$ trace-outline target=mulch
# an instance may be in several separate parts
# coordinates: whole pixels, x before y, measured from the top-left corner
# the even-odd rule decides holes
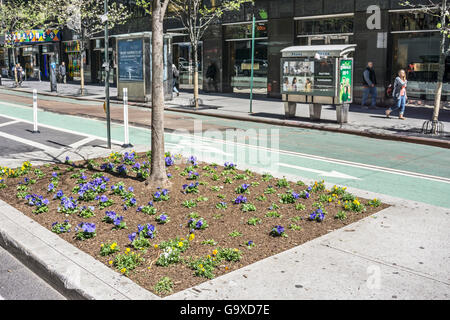
[[[205,176],[206,171],[201,168],[208,164],[200,163],[196,170],[200,175],[199,180],[208,184],[199,186],[199,194],[183,194],[182,185],[194,182],[179,174],[186,168],[186,159],[180,160],[173,166],[167,167],[167,172],[172,174],[169,201],[154,202],[158,214],[152,216],[136,211],[137,206],[147,205],[156,189],[151,189],[129,169],[127,176],[121,176],[115,173],[104,172],[97,167],[84,171],[90,181],[93,173],[101,172],[110,179],[105,195],[114,200],[114,206],[101,210],[97,207],[97,201],[85,202],[79,200],[79,206],[94,205],[96,216],[87,219],[74,214],[67,216],[57,211],[60,201],[53,199],[54,193],[46,192],[53,172],[57,171],[60,175],[58,190],[62,190],[65,195],[77,197],[72,191],[77,182],[71,175],[78,172],[80,168],[87,168],[86,162],[76,162],[72,172],[66,170],[72,165],[62,163],[57,165],[60,170],[55,170],[54,165],[48,165],[32,168],[29,174],[16,178],[5,178],[6,188],[0,190],[0,198],[51,231],[53,222],[62,222],[67,218],[72,226],[71,232],[59,236],[116,271],[118,271],[108,263],[114,256],[100,256],[100,247],[102,243],[117,242],[122,254],[127,247],[132,249],[128,235],[137,231],[137,225],[149,223],[156,226],[157,234],[156,238],[150,239],[152,246],[140,255],[146,260],[129,274],[129,278],[146,289],[155,292],[153,287],[165,275],[174,281],[173,293],[200,284],[208,279],[195,276],[193,270],[185,263],[179,263],[165,267],[158,266],[154,263],[161,253],[161,249],[155,249],[153,245],[177,237],[189,239],[190,229],[187,225],[190,213],[196,212],[207,221],[209,227],[204,230],[195,230],[195,239],[190,242],[190,248],[181,255],[186,259],[211,255],[215,248],[237,248],[242,251],[242,259],[237,262],[224,262],[214,271],[217,277],[297,246],[376,213],[389,205],[383,204],[375,209],[367,205],[368,200],[359,198],[360,202],[366,205],[367,211],[360,213],[347,211],[347,219],[341,221],[333,217],[343,208],[335,201],[325,204],[327,214],[323,222],[308,221],[308,217],[314,209],[313,205],[325,191],[311,194],[310,199],[299,199],[295,202],[304,204],[307,209],[300,211],[295,209],[295,204],[282,204],[278,195],[286,192],[288,188],[276,188],[277,179],[273,178],[269,181],[263,181],[261,175],[255,173],[247,180],[235,180],[230,184],[223,183],[226,176],[220,176],[224,166],[217,166],[217,171],[220,177],[220,181],[213,181],[211,177]],[[16,198],[16,187],[25,177],[37,179],[36,183],[29,186],[28,192],[42,195],[50,201],[48,212],[37,215],[32,213],[33,208],[25,200]],[[256,181],[261,184],[249,188],[251,194],[245,194],[249,202],[256,206],[257,212],[241,212],[241,205],[232,204],[237,195],[234,189],[244,183],[250,184]],[[124,182],[126,188],[133,186],[137,205],[124,210],[122,197],[111,194],[110,187],[120,181]],[[74,227],[83,222],[95,223],[97,227],[97,236],[83,241],[75,239]],[[114,211],[123,216],[128,229],[114,230],[112,225],[101,221],[107,211]],[[195,208],[186,208],[182,206],[182,201],[195,199],[200,196],[208,197],[208,201],[199,202]],[[284,226],[288,237],[274,237],[268,234],[273,227],[278,225]],[[273,202],[280,207],[277,211],[283,216],[277,218],[265,217]],[[267,201],[259,201],[255,198],[264,194],[264,190],[271,185],[277,189],[276,194],[266,194]],[[154,219],[163,212],[170,217],[170,223],[158,224]],[[298,193],[308,188],[290,181],[290,189]],[[288,229],[293,217],[301,217],[300,221],[295,223],[300,226],[301,230]],[[247,220],[252,217],[257,217],[263,220],[261,224],[254,226],[247,225]],[[36,168],[40,169],[47,175],[38,180],[33,172]],[[225,210],[217,209],[216,204],[222,201],[226,202],[229,207]],[[218,244],[214,246],[202,244],[203,240],[214,239]],[[249,250],[244,244],[251,240],[257,245]],[[243,235],[234,238],[228,235],[235,230]],[[138,154],[138,161],[148,160],[146,154]],[[210,190],[212,186],[224,186],[219,192]],[[226,196],[225,200],[218,199],[218,193]],[[105,159],[95,159],[100,164],[108,161]],[[235,174],[245,174],[245,171],[236,170]]]

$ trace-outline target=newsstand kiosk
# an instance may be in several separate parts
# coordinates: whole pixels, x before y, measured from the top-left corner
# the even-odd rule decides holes
[[[281,51],[282,55],[281,62],[281,86],[282,100],[284,101],[286,117],[290,118],[295,116],[297,103],[309,105],[310,115],[310,120],[320,120],[321,115],[322,105],[332,105],[336,107],[337,123],[346,123],[348,120],[348,113],[349,105],[353,100],[353,54],[357,45],[349,44],[337,45],[295,46],[286,48]]]

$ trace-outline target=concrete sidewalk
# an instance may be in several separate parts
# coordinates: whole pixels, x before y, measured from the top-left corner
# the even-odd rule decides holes
[[[281,100],[258,97],[253,101],[253,113],[249,114],[249,102],[248,95],[242,94],[199,94],[203,104],[196,110],[190,106],[191,93],[181,92],[180,96],[166,102],[166,109],[178,112],[189,113],[249,121],[262,122],[277,125],[282,125],[332,131],[360,135],[385,139],[400,140],[409,142],[437,145],[444,140],[444,145],[450,144],[450,105],[447,101],[447,107],[441,110],[439,119],[444,125],[444,134],[440,136],[423,135],[421,131],[424,121],[431,119],[433,110],[431,105],[408,105],[405,112],[406,121],[399,120],[394,113],[389,120],[385,116],[385,108],[367,109],[355,104],[350,106],[349,118],[348,123],[342,124],[336,123],[336,110],[331,106],[323,106],[321,122],[309,120],[309,109],[307,105],[298,104],[295,118],[286,119],[284,115],[284,105]],[[35,87],[40,94],[102,102],[104,98],[104,87],[94,85],[86,85],[88,95],[81,97],[76,94],[79,88],[79,84],[58,84],[58,93],[50,92],[49,82],[30,81],[24,82],[22,87],[13,90],[31,93]],[[117,88],[111,88],[112,103],[121,104],[121,101],[113,100],[117,95]],[[3,79],[3,87],[11,90],[13,82],[8,79]],[[134,103],[130,102],[130,105],[151,107],[151,104]]]
[[[392,206],[360,221],[296,247],[194,287],[174,294],[164,299],[232,299],[237,300],[282,299],[296,300],[304,299],[450,299],[450,210],[420,203],[349,188],[358,197],[372,198],[376,197]],[[159,298],[94,259],[0,200],[0,245],[12,253],[22,262],[69,299],[138,299],[153,300]],[[307,183],[311,183],[310,179],[297,176],[286,176],[290,181],[301,179]],[[83,154],[94,157],[105,155],[106,150],[99,150],[94,154]],[[145,146],[137,146],[140,152],[144,150]],[[59,154],[58,158],[64,159],[65,154]],[[282,175],[274,173],[278,178]]]

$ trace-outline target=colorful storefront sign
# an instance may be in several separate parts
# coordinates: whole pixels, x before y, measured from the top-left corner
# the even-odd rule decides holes
[[[13,42],[16,44],[28,44],[48,42],[56,42],[61,40],[60,31],[55,29],[51,30],[30,30],[18,32],[11,34],[6,36],[6,42]]]

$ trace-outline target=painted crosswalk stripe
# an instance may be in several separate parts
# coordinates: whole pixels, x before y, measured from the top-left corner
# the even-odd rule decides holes
[[[58,149],[33,141],[32,141],[2,132],[0,132],[0,137],[2,137],[19,142],[45,151],[53,152],[56,152]]]

